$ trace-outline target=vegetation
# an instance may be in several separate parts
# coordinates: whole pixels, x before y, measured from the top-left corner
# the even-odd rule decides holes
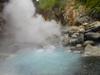
[[[100,19],[100,0],[39,0],[38,5],[37,3],[38,7],[37,5],[38,9],[38,12],[43,15],[43,17],[47,20],[56,19],[54,20],[59,21],[63,24],[65,24],[69,22],[69,23],[70,24],[74,25],[74,23],[77,17],[79,17],[81,15],[86,15],[90,16],[94,18],[94,17],[98,19]],[[73,16],[67,17],[69,16],[67,15],[71,15]],[[70,13],[67,12],[70,11]],[[69,20],[68,22],[68,18],[69,18]]]
[[[61,11],[64,7],[64,5],[65,5],[67,0],[39,0],[39,5],[40,9],[47,11],[48,10],[52,10],[53,8],[58,6],[60,10],[61,8]]]
[[[95,17],[100,19],[100,4],[100,0],[78,0],[80,4],[84,5],[87,11],[87,13],[91,15],[91,16],[95,16]],[[99,17],[97,17],[98,15]]]
[[[63,24],[65,24],[64,18],[63,13],[64,15],[64,8],[66,4],[66,1],[68,0],[39,0],[38,7],[39,10],[37,11],[42,14],[46,20],[50,19],[48,20],[55,19],[57,21],[59,21]]]

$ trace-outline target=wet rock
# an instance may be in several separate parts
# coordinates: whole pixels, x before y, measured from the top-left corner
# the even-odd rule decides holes
[[[83,26],[78,26],[80,27],[76,26],[70,26],[67,32],[68,33],[64,33],[66,34],[63,39],[63,41],[64,45],[77,46],[75,45],[83,43],[84,39],[84,32],[83,34],[84,30]]]
[[[81,48],[82,46],[82,44],[77,44],[76,46],[77,48]]]
[[[100,33],[98,32],[89,32],[85,34],[86,38],[86,39],[91,40],[93,40],[100,39]]]
[[[85,27],[83,26],[79,26],[79,32],[85,32]]]
[[[86,32],[91,32],[89,31],[95,32],[100,31],[100,22],[99,21],[95,21],[95,22],[89,24],[87,23],[88,24],[83,24],[84,28],[85,26]]]
[[[74,33],[70,38],[70,43],[71,45],[76,44],[74,45],[79,44],[80,44],[84,42],[84,34],[82,33]]]
[[[77,26],[70,26],[68,30],[70,34],[71,33],[79,32],[79,27]]]
[[[62,43],[64,46],[68,46],[69,45],[69,41],[70,39],[68,34],[64,34],[62,39]]]
[[[78,44],[75,46],[71,46],[70,48],[72,52],[76,52],[80,53],[83,52],[83,48],[82,44]]]
[[[93,46],[89,44],[85,47],[85,51],[83,55],[84,56],[100,56],[100,48],[96,46]]]
[[[77,38],[77,37],[79,34],[80,33],[75,33],[70,36],[73,38]]]
[[[84,42],[83,46],[87,46],[88,44],[93,45],[95,44],[94,41],[92,41],[88,40]]]
[[[69,40],[71,46],[75,46],[78,42],[78,39],[76,38],[70,38],[70,42]]]

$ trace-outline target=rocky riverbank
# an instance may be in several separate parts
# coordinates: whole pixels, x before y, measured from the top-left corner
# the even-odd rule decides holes
[[[83,23],[82,25],[78,26],[69,26],[68,29],[62,32],[63,36],[63,44],[65,47],[69,45],[71,50],[74,51],[78,51],[84,54],[85,56],[89,51],[89,56],[94,55],[92,56],[96,56],[97,53],[97,56],[100,56],[100,46],[99,48],[100,40],[100,21],[95,21],[91,23]]]

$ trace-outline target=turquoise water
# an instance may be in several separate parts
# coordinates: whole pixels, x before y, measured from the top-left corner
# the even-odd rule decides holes
[[[20,52],[16,54],[17,55],[7,60],[5,66],[3,70],[5,70],[6,73],[7,71],[7,75],[73,75],[75,71],[79,68],[80,64],[80,55],[78,54],[71,53],[65,52],[63,48],[58,48],[53,50],[47,49],[42,49],[31,51],[21,52],[20,54]]]

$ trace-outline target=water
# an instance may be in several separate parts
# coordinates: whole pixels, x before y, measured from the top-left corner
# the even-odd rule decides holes
[[[85,57],[81,58],[81,67],[77,72],[75,75],[100,75],[100,57],[96,57],[90,56],[92,57]]]
[[[27,50],[23,52],[22,50],[22,52],[18,52],[15,56],[12,57],[7,59],[5,62],[5,65],[4,62],[1,70],[3,72],[0,72],[3,75],[7,75],[5,74],[10,75],[72,75],[79,69],[80,65],[80,55],[78,54],[76,54],[65,52],[63,48],[57,48],[53,49],[47,48],[49,49],[40,49],[32,51],[28,50],[27,52]]]

